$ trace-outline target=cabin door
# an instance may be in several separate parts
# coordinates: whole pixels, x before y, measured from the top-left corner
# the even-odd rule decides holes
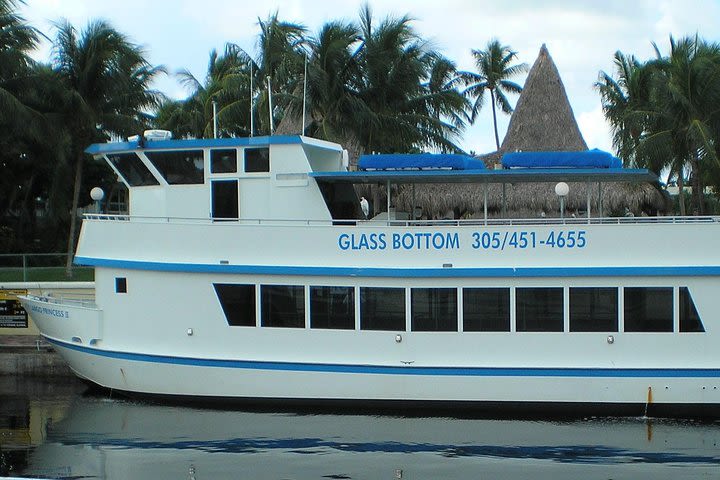
[[[215,180],[211,182],[211,215],[214,220],[237,220],[239,217],[239,203],[238,180]]]

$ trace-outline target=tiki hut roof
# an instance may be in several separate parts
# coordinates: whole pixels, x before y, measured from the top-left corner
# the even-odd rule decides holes
[[[506,134],[499,152],[532,151],[580,151],[588,149],[577,124],[559,73],[544,43],[536,60],[529,73],[513,114]]]

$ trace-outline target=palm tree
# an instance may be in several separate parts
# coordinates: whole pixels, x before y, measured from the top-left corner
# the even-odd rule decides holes
[[[490,95],[490,102],[492,107],[494,131],[497,151],[500,149],[500,144],[497,126],[496,105],[505,113],[510,114],[513,110],[507,98],[506,93],[514,93],[518,94],[522,91],[522,87],[508,79],[528,70],[527,64],[512,64],[517,57],[517,52],[511,50],[509,46],[502,45],[498,39],[493,39],[487,43],[486,50],[471,50],[476,63],[477,72],[463,72],[467,87],[464,93],[475,100],[472,106],[469,122],[473,123],[484,104],[484,95],[487,90]]]
[[[235,44],[227,43],[222,54],[213,49],[210,54],[206,76],[202,83],[186,70],[178,72],[181,83],[192,91],[190,97],[180,102],[165,101],[157,112],[156,121],[160,127],[172,130],[176,135],[200,138],[210,138],[214,135],[213,128],[214,103],[217,111],[220,136],[245,135],[249,134],[249,102],[250,98],[249,85],[249,56]]]
[[[76,224],[76,216],[83,176],[83,168],[86,158],[84,148],[91,143],[105,138],[108,133],[125,136],[142,130],[146,117],[140,112],[157,104],[159,96],[148,88],[150,82],[162,69],[152,68],[144,58],[144,52],[104,21],[92,21],[79,37],[74,27],[64,20],[56,24],[57,36],[54,45],[54,68],[65,89],[65,98],[61,109],[68,129],[71,135],[70,156],[75,163],[74,184],[68,241],[68,273],[74,248]]]
[[[367,109],[357,111],[364,115],[356,121],[356,136],[366,151],[395,152],[429,147],[438,148],[444,151],[461,151],[455,142],[464,125],[457,113],[464,110],[465,104],[456,88],[454,65],[444,59],[431,49],[428,43],[419,37],[412,27],[410,17],[386,18],[375,28],[370,8],[366,5],[361,12],[360,25],[361,43],[356,55],[360,75],[353,87]]]
[[[271,133],[276,125],[282,120],[288,107],[293,103],[301,101],[300,97],[302,90],[302,75],[307,49],[306,29],[303,25],[279,20],[277,11],[265,21],[258,19],[258,24],[260,31],[257,42],[258,58],[253,64],[254,86],[260,93],[259,98],[255,104],[260,132]],[[269,111],[270,105],[270,94],[272,94],[272,112]],[[271,92],[267,90],[269,78]]]
[[[33,113],[17,97],[23,90],[26,85],[26,80],[30,73],[33,63],[28,54],[36,47],[38,40],[38,35],[36,30],[25,23],[24,19],[16,13],[17,2],[13,0],[0,0],[0,125],[3,130],[14,135],[27,130],[33,123]]]
[[[654,97],[650,114],[650,124],[646,142],[657,141],[670,145],[671,161],[681,179],[683,166],[689,166],[693,188],[692,204],[694,214],[704,214],[703,189],[703,171],[709,168],[720,169],[720,161],[716,149],[720,136],[717,125],[720,120],[720,45],[708,43],[695,36],[676,41],[670,37],[670,56],[661,58],[657,45],[658,59],[653,62],[658,71],[655,76]]]
[[[648,111],[650,107],[651,82],[654,69],[652,65],[641,62],[633,56],[628,56],[617,50],[614,57],[616,79],[602,70],[599,75],[599,80],[594,84],[601,97],[601,102],[604,114],[610,125],[613,137],[613,145],[618,155],[624,162],[626,166],[637,167],[646,167],[658,172],[662,169],[665,159],[642,159],[637,156],[641,137],[646,127],[648,119]]]
[[[310,58],[308,69],[308,102],[312,119],[309,129],[310,134],[316,137],[338,142],[345,141],[355,134],[354,127],[359,118],[368,114],[368,110],[357,94],[356,86],[360,73],[355,46],[360,39],[358,27],[348,22],[329,22],[322,27],[317,37],[309,40]],[[302,109],[295,104],[294,113]]]
[[[670,37],[670,56],[663,56],[655,44],[656,59],[643,64],[618,52],[616,56],[618,81],[601,71],[601,82],[596,85],[600,92],[605,114],[613,129],[616,149],[621,156],[639,166],[650,168],[658,173],[664,169],[670,170],[669,178],[676,175],[680,192],[680,215],[686,214],[682,196],[685,170],[690,170],[693,184],[693,211],[702,214],[704,210],[703,199],[703,181],[707,171],[720,171],[720,160],[718,156],[718,143],[720,139],[720,46],[708,43],[696,37],[685,37],[678,41]]]

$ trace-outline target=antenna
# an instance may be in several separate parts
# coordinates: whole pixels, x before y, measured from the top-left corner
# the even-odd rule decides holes
[[[308,58],[306,51],[305,56],[304,68],[303,87],[303,98],[302,121],[302,129],[300,134],[303,135],[305,134],[306,105],[307,78]]]
[[[252,137],[254,134],[254,119],[253,112],[254,102],[253,79],[253,64],[252,60],[249,61],[250,69],[250,90],[249,94],[250,106],[250,136]]]
[[[271,79],[268,75],[266,78],[268,89],[269,116],[270,134],[271,136],[274,133],[273,116],[272,98]]]
[[[212,102],[213,112],[213,128],[214,136],[213,138],[217,139],[217,130],[218,126],[217,121],[217,103],[214,99]]]

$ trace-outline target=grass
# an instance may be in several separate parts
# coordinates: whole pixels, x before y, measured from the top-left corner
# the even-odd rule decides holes
[[[15,282],[32,281],[37,282],[70,281],[94,281],[94,269],[90,267],[73,267],[71,277],[67,277],[65,267],[62,267],[34,267],[26,268],[24,277],[22,268],[0,268],[0,282]]]

